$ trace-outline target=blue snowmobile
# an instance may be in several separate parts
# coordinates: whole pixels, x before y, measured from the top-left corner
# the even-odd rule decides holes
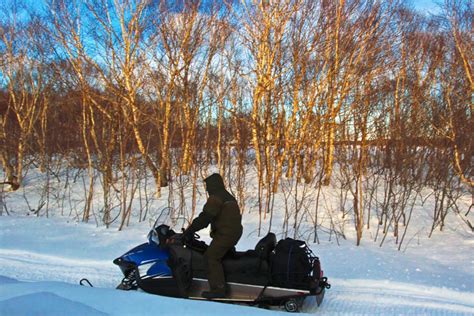
[[[277,242],[275,234],[269,233],[257,243],[255,249],[244,252],[231,251],[224,257],[223,264],[226,277],[228,297],[215,300],[233,303],[243,303],[263,307],[282,306],[289,312],[298,312],[305,298],[309,296],[315,296],[318,307],[324,298],[325,290],[331,288],[321,268],[320,262],[303,241],[299,241],[288,238]],[[184,242],[181,233],[176,233],[167,225],[155,223],[148,235],[148,241],[132,249],[113,261],[123,272],[124,278],[117,288],[123,290],[142,290],[149,293],[167,296],[194,299],[204,299],[200,294],[208,289],[206,266],[204,254],[207,246],[197,235],[191,242]]]

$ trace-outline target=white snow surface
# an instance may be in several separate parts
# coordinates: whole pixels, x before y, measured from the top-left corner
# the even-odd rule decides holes
[[[38,205],[39,197],[32,194],[33,190],[41,191],[40,181],[30,176],[23,191],[12,192],[4,197],[11,216],[0,216],[0,316],[16,315],[264,315],[285,312],[278,308],[270,310],[240,305],[170,298],[136,291],[121,291],[114,289],[122,278],[121,270],[111,262],[133,247],[144,242],[154,219],[166,202],[166,190],[161,200],[154,201],[155,213],[139,224],[136,218],[131,219],[129,226],[118,232],[116,225],[108,229],[92,220],[88,223],[79,222],[73,217],[80,204],[74,204],[84,193],[79,189],[73,191],[68,204],[73,208],[62,216],[58,205],[51,205],[50,216],[37,217],[28,212],[24,196],[28,196],[31,205]],[[433,204],[428,200],[417,208],[418,219],[413,219],[401,251],[389,235],[382,248],[379,240],[374,242],[374,230],[366,230],[360,246],[355,246],[355,237],[348,223],[345,240],[326,234],[321,229],[318,244],[309,243],[313,251],[321,260],[324,272],[332,286],[326,293],[323,303],[318,308],[314,298],[306,298],[302,313],[325,315],[474,315],[474,234],[452,213],[447,218],[443,232],[437,231],[428,239]],[[243,219],[244,233],[236,249],[242,251],[253,248],[259,239],[257,235],[258,215],[245,212]],[[277,236],[281,239],[281,219],[275,218],[274,225]],[[85,287],[78,284],[81,278],[88,278],[95,287]],[[471,202],[471,196],[465,196],[460,207],[467,210]],[[205,195],[199,195],[197,203],[198,210],[205,203]],[[210,241],[207,230],[200,233],[203,240]],[[333,198],[329,189],[324,199],[330,203]],[[274,205],[282,209],[282,201],[277,198]],[[256,201],[249,199],[248,206]]]
[[[121,232],[89,224],[74,222],[67,218],[57,217],[51,218],[24,216],[1,216],[0,224],[0,315],[7,315],[222,315],[261,315],[280,312],[280,310],[267,310],[251,307],[211,302],[186,300],[158,296],[140,292],[125,292],[113,289],[121,279],[121,272],[111,261],[132,247],[145,241],[149,227],[148,223],[137,224]],[[326,315],[359,315],[363,314],[406,315],[474,315],[474,292],[472,236],[461,238],[453,232],[438,235],[409,250],[402,252],[368,242],[357,248],[350,242],[345,242],[338,246],[329,242],[311,246],[320,259],[333,287],[327,291],[323,304],[317,308],[314,299],[308,298],[303,307],[303,313]],[[94,288],[80,286],[77,281],[86,276],[93,284]],[[244,238],[242,245],[255,243],[258,238]]]

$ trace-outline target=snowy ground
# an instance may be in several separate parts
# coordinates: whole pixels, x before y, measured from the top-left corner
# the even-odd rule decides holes
[[[150,315],[159,313],[163,315],[212,315],[233,314],[260,315],[279,312],[249,307],[209,302],[200,302],[162,297],[141,293],[123,292],[113,289],[122,278],[118,268],[112,264],[112,260],[133,246],[143,242],[149,227],[148,223],[136,224],[122,232],[96,226],[92,224],[76,223],[67,218],[37,218],[29,216],[1,216],[0,224],[0,315]],[[323,267],[333,287],[327,292],[323,304],[318,308],[313,300],[307,298],[303,312],[324,315],[349,314],[353,315],[368,314],[397,315],[401,314],[448,315],[474,315],[474,238],[470,235],[460,236],[459,232],[449,232],[416,242],[403,253],[367,242],[360,247],[353,246],[353,241],[345,241],[340,246],[327,242],[311,247],[322,258]],[[82,277],[86,277],[94,284],[95,288],[82,287],[77,284]],[[244,238],[238,247],[242,249],[256,242],[256,238]]]
[[[39,172],[30,172],[21,190],[3,195],[11,216],[0,216],[0,315],[201,315],[261,315],[278,313],[280,310],[266,310],[250,307],[210,302],[173,299],[140,292],[123,292],[114,289],[122,277],[120,270],[111,262],[132,247],[144,242],[151,225],[150,220],[157,217],[161,208],[167,205],[167,191],[163,192],[163,198],[152,201],[152,211],[145,222],[138,223],[136,216],[123,231],[118,231],[116,225],[109,230],[92,220],[89,224],[77,221],[85,197],[81,181],[65,190],[63,182],[55,184],[49,189],[60,199],[50,202],[50,218],[33,216],[29,210],[40,204],[44,180]],[[474,235],[460,219],[452,214],[447,216],[445,229],[428,238],[433,202],[427,199],[415,207],[418,218],[412,220],[401,252],[389,235],[382,248],[373,241],[375,232],[365,230],[361,246],[356,247],[351,221],[346,226],[347,240],[324,234],[321,229],[319,244],[311,244],[312,249],[321,260],[325,274],[332,286],[320,307],[316,307],[314,299],[306,299],[303,312],[321,315],[421,315],[474,315]],[[258,239],[256,232],[258,217],[246,212],[243,217],[244,234],[237,247],[239,251],[253,248]],[[334,190],[328,188],[323,194],[322,210],[327,205],[324,215],[338,198],[330,195]],[[78,281],[85,276],[93,283],[94,288],[78,286]],[[460,200],[460,209],[468,209],[472,201],[469,195]],[[100,209],[100,187],[94,200],[95,213]],[[276,233],[282,227],[280,214],[273,220]],[[275,207],[281,210],[285,208],[280,195],[275,201]],[[200,209],[205,201],[205,196],[200,194],[196,207]],[[255,205],[255,198],[250,195],[246,206]],[[251,178],[248,184],[250,193],[256,187]],[[201,234],[204,240],[209,241],[208,231]],[[321,227],[328,227],[322,218]],[[471,211],[470,219],[473,223],[474,215]]]

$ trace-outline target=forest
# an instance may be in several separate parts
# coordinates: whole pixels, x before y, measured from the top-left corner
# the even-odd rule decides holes
[[[22,1],[1,1],[0,15],[0,180],[11,185],[2,191],[0,215],[9,215],[8,203],[3,202],[9,190],[25,190],[24,181],[33,168],[44,176],[40,202],[30,208],[39,216],[48,216],[53,204],[58,213],[69,212],[62,202],[71,190],[80,187],[84,199],[76,213],[77,220],[89,221],[93,216],[100,225],[124,228],[133,220],[145,221],[152,201],[166,192],[171,210],[190,220],[195,216],[203,179],[210,169],[219,170],[239,202],[243,216],[259,216],[258,234],[272,227],[274,218],[282,219],[281,232],[317,242],[322,230],[344,238],[344,225],[352,225],[359,245],[366,229],[378,225],[376,238],[381,244],[389,233],[401,245],[418,204],[432,198],[431,231],[442,230],[447,215],[457,216],[473,231],[471,208],[462,208],[458,200],[473,195],[474,126],[473,109],[474,14],[473,1],[447,0],[439,6],[439,14],[419,13],[403,1],[393,0],[224,0],[117,0],[51,1],[36,5]],[[329,189],[338,199],[328,213],[323,193]]]

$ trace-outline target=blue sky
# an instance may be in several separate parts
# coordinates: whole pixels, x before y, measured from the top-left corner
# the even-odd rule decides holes
[[[436,13],[439,9],[439,5],[438,7],[437,3],[441,3],[444,1],[442,0],[405,0],[406,2],[411,3],[412,7],[413,7],[421,12],[432,13]],[[24,2],[28,4],[36,7],[40,6],[45,3],[46,3],[51,0],[25,0]],[[1,0],[1,2],[5,2],[8,3],[13,1],[15,0]]]
[[[438,3],[442,3],[442,0],[412,0],[407,2],[411,3],[414,8],[421,12],[430,13],[436,13],[439,11],[439,7]]]

